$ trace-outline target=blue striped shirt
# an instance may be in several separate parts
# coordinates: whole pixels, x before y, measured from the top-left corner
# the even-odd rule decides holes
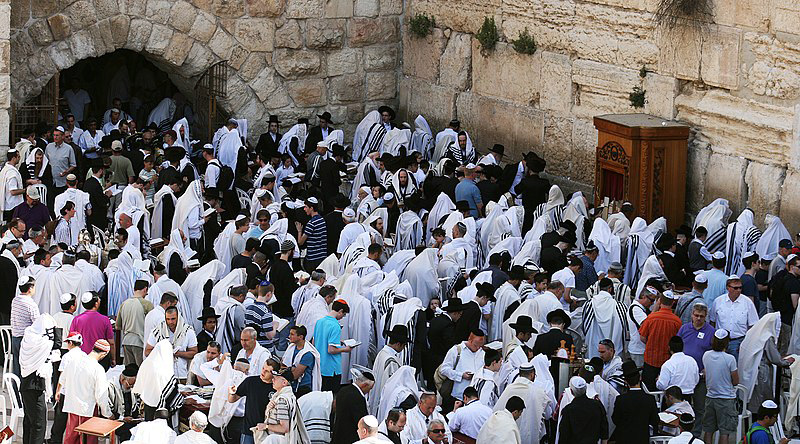
[[[306,256],[306,260],[311,261],[320,261],[325,259],[327,255],[327,230],[326,223],[323,217],[318,214],[311,218],[304,228],[304,233],[307,237],[305,244],[307,251]]]
[[[273,315],[266,303],[256,301],[245,308],[245,325],[255,328],[258,334],[257,339],[258,343],[264,347],[271,350],[275,339],[268,339],[266,334],[273,331]]]

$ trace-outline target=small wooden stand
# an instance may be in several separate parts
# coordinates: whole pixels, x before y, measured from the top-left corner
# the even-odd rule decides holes
[[[93,417],[76,427],[75,430],[82,437],[81,440],[84,444],[86,441],[86,436],[103,437],[110,437],[110,443],[115,444],[115,431],[123,425],[123,422],[96,417]]]

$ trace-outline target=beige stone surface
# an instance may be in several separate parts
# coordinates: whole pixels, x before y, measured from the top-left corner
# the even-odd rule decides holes
[[[152,28],[152,24],[145,20],[139,19],[131,20],[126,48],[136,51],[142,51],[147,43],[149,39]]]
[[[283,48],[300,49],[303,45],[303,37],[300,26],[297,20],[288,20],[285,24],[276,30],[275,37],[275,47]]]
[[[572,109],[573,113],[578,117],[589,118],[599,114],[636,112],[630,105],[629,95],[635,86],[639,86],[641,80],[638,71],[588,60],[575,60],[572,65],[572,82],[576,84],[578,89],[575,95],[575,104]]]
[[[563,116],[567,115],[570,111],[572,103],[572,63],[569,56],[550,52],[541,52],[540,89],[540,108],[551,111],[555,114]]]
[[[158,55],[163,54],[170,42],[170,40],[174,32],[169,26],[154,24],[149,39],[145,47],[145,51],[149,52],[149,53]]]
[[[315,18],[320,17],[324,9],[323,5],[327,0],[287,0],[286,13],[286,18]]]
[[[212,51],[219,57],[222,59],[226,59],[230,56],[234,43],[233,37],[221,28],[218,27],[208,44],[208,48]]]
[[[379,2],[376,0],[354,0],[354,11],[353,15],[357,17],[377,17],[379,12]]]
[[[170,16],[170,25],[176,29],[183,32],[189,32],[197,17],[197,9],[187,1],[181,0],[176,2],[175,2],[171,9]]]
[[[299,107],[311,107],[324,105],[326,101],[326,88],[324,80],[320,79],[304,79],[292,81],[287,83],[288,92],[295,105]]]
[[[301,50],[297,51],[295,50],[279,49],[274,52],[273,59],[274,66],[279,74],[285,78],[296,78],[311,75],[320,72],[321,66],[321,62],[320,55],[316,52]]]
[[[350,46],[354,47],[365,46],[374,44],[394,42],[398,40],[399,32],[399,21],[395,18],[380,18],[376,19],[366,18],[353,18],[349,23],[348,30],[349,32],[348,37]]]
[[[327,64],[327,76],[339,76],[343,74],[351,74],[356,72],[360,64],[360,51],[357,49],[346,48],[341,50],[331,51],[328,53]]]
[[[708,171],[713,171],[713,174],[706,174],[705,183],[704,200],[708,203],[717,198],[724,198],[728,200],[735,215],[744,208],[745,203],[747,196],[747,187],[745,183],[745,175],[748,161],[741,157],[727,155],[712,151],[708,165]]]
[[[708,168],[711,152],[707,143],[695,137],[690,143],[688,148],[687,171],[686,204],[686,212],[694,216],[706,203],[704,197],[706,176],[709,171]]]
[[[447,27],[459,32],[474,33],[478,31],[485,17],[495,15],[504,1],[500,0],[460,0],[457,5],[457,13],[454,9],[454,4],[446,0],[414,0],[409,8],[412,14],[425,14],[434,16],[439,26]],[[508,4],[515,2],[526,4],[528,9],[538,3],[525,0],[506,0]]]
[[[380,72],[366,73],[367,100],[384,100],[396,98],[397,88],[397,80],[395,72],[389,71],[391,72]]]
[[[384,71],[395,70],[398,64],[398,48],[396,44],[390,44],[388,45],[377,45],[364,48],[363,53],[363,66],[366,71]]]
[[[440,60],[440,72],[439,83],[444,86],[448,86],[462,91],[468,89],[471,84],[472,60],[472,48],[471,37],[469,34],[457,33],[453,33],[448,40],[447,44]]]
[[[654,115],[667,119],[673,119],[675,115],[675,96],[677,95],[679,83],[674,77],[668,76],[664,76],[653,73],[648,73],[644,81],[644,89],[647,91],[646,96],[647,102],[645,105],[645,112]]]
[[[251,51],[266,51],[268,52],[273,50],[274,36],[274,32],[275,26],[273,20],[265,18],[242,18],[235,21],[235,36],[242,46]]]
[[[0,128],[10,128],[10,115],[7,109],[0,109]],[[8,146],[9,142],[9,131],[4,131],[0,133],[0,146]]]
[[[539,54],[529,55],[516,53],[510,45],[500,42],[492,53],[485,54],[481,53],[479,41],[475,40],[472,44],[472,87],[474,92],[486,96],[503,98],[524,105],[535,105],[539,98],[539,89],[541,56]]]
[[[380,0],[380,14],[385,16],[390,15],[399,15],[403,13],[403,0]]]
[[[84,0],[80,0],[67,7],[63,13],[70,19],[70,26],[75,29],[84,29],[97,21],[95,14],[93,5],[89,2]]]
[[[216,61],[214,54],[204,45],[198,42],[196,42],[192,47],[182,68],[182,74],[188,77],[199,75],[203,72]]]
[[[346,31],[346,24],[345,20],[319,19],[321,20],[306,20],[306,44],[309,48],[322,49],[342,48],[344,35]]]
[[[103,19],[111,17],[120,13],[119,0],[93,0],[94,8],[96,12],[98,19]],[[60,1],[56,4],[63,4],[66,2]],[[45,0],[51,2],[53,0]]]
[[[73,65],[76,61],[68,41],[61,41],[49,47],[48,52],[59,70],[67,69]]]
[[[7,39],[0,42],[0,74],[6,74],[10,72],[10,43]]]
[[[792,234],[800,231],[800,199],[793,197],[800,195],[800,170],[789,169],[786,173],[785,179],[782,186],[782,196],[786,198],[781,200],[779,216],[786,227]]]
[[[446,41],[440,28],[435,28],[432,33],[424,38],[420,38],[412,36],[408,33],[404,33],[403,40],[403,73],[406,75],[430,81],[435,81],[439,75],[439,69],[440,59],[446,45]]]
[[[419,113],[424,116],[434,132],[440,131],[453,118],[458,116],[455,111],[456,93],[450,88],[437,86],[425,81],[405,77],[401,81],[399,87],[399,110],[398,118],[411,123]]]
[[[130,18],[125,15],[118,15],[109,19],[110,25],[111,26],[113,43],[116,48],[124,47],[129,34]]]
[[[693,80],[698,80],[700,76],[701,52],[701,37],[698,33],[692,32],[688,32],[684,34],[661,36],[659,42],[660,54],[659,52],[658,73],[672,75],[680,79]]]
[[[457,115],[463,127],[468,129],[474,143],[480,152],[485,152],[493,143],[502,143],[513,153],[520,154],[514,150],[524,150],[536,146],[541,146],[544,140],[544,121],[545,113],[532,107],[518,105],[508,102],[481,96],[475,93],[467,92],[458,95],[456,101]]]
[[[164,57],[166,60],[177,66],[181,66],[186,59],[195,41],[185,34],[181,33],[175,33],[172,38],[165,52]]]
[[[705,83],[728,89],[737,89],[739,82],[739,53],[741,38],[741,30],[721,26],[708,33],[708,38],[703,40],[701,63],[701,75]]]
[[[247,10],[248,15],[252,17],[276,17],[280,16],[284,9],[286,0],[246,0]]]
[[[364,100],[364,76],[357,74],[346,74],[341,76],[335,77],[329,79],[329,94],[330,102],[336,104],[360,101]]]
[[[154,23],[162,24],[166,24],[169,20],[171,9],[173,5],[173,2],[169,0],[147,0],[146,11],[146,17]]]
[[[53,40],[53,35],[50,30],[47,20],[43,19],[38,19],[28,28],[28,32],[35,44],[40,45],[45,45],[51,43]]]
[[[354,4],[354,0],[326,0],[324,15],[327,18],[348,18],[353,16]]]
[[[545,119],[544,134],[543,138],[547,142],[539,146],[532,146],[529,148],[547,160],[547,164],[546,171],[552,173],[570,171],[572,162],[573,142],[573,134],[574,118],[547,114]],[[521,155],[528,151],[523,149],[517,154]]]
[[[216,31],[215,19],[212,15],[202,11],[197,14],[195,21],[189,34],[195,39],[204,43],[208,43]]]
[[[89,28],[89,30],[95,43],[95,49],[97,54],[100,55],[114,51],[116,48],[114,44],[110,21],[108,19],[101,21]],[[47,52],[41,51],[43,55]]]
[[[756,162],[750,162],[747,167],[745,178],[745,182],[748,188],[747,197],[747,206],[755,211],[755,221],[763,221],[766,214],[779,214],[783,181],[786,176],[786,167],[768,165]]]

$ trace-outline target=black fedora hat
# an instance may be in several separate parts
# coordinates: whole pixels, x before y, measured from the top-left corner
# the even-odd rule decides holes
[[[525,279],[525,274],[524,267],[521,265],[513,265],[509,271],[508,275],[510,280],[520,280],[520,281]]]
[[[324,120],[329,123],[333,123],[331,114],[328,112],[326,111],[321,114],[316,116],[320,119],[323,120]]]
[[[220,315],[217,315],[214,308],[212,307],[205,307],[202,311],[201,316],[198,317],[197,320],[204,321],[209,318],[214,318],[216,319],[220,317]]]
[[[307,118],[299,118],[298,117],[297,124],[304,124],[309,125],[309,119]]]
[[[524,159],[526,162],[528,168],[535,172],[543,172],[546,166],[546,161],[533,151],[530,151],[524,155]]]
[[[447,300],[447,305],[442,307],[443,310],[447,312],[457,312],[462,311],[466,308],[460,298],[455,297]]]
[[[533,326],[531,317],[526,315],[520,315],[515,323],[510,323],[509,326],[517,332],[520,333],[532,333],[537,331]]]
[[[337,143],[334,143],[332,147],[333,155],[335,157],[345,157],[345,150],[343,146]]]
[[[500,144],[494,144],[492,148],[490,150],[491,152],[496,153],[502,155],[504,154],[504,145]]]
[[[571,325],[571,319],[569,315],[562,309],[555,309],[557,310],[550,311],[547,315],[546,319],[548,323],[552,322],[556,319],[561,319],[565,325],[565,329]]]
[[[478,294],[482,294],[488,296],[490,301],[496,301],[496,298],[494,296],[495,289],[493,285],[487,282],[488,283],[479,283],[475,284]]]
[[[280,123],[280,122],[277,115],[270,115],[269,118],[268,123]]]
[[[469,211],[471,210],[468,202],[464,200],[460,200],[456,202],[456,210],[460,212],[464,212]]]
[[[410,338],[408,334],[408,328],[404,325],[395,325],[392,329],[388,334],[389,339],[393,342],[397,342],[406,343],[410,342]]]
[[[347,197],[340,193],[334,197],[333,203],[336,208],[346,208],[350,203],[350,202],[347,198]]]
[[[395,112],[391,107],[385,105],[378,107],[378,111],[381,115],[385,112],[387,112],[392,120],[396,117],[396,113]]]
[[[623,362],[621,367],[623,375],[623,377],[627,377],[639,373],[639,370],[636,364],[632,360],[628,360]]]

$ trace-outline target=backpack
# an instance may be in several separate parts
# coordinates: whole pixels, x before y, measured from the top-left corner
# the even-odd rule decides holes
[[[744,444],[751,444],[751,436],[753,432],[758,431],[762,431],[766,432],[770,439],[770,442],[774,442],[771,435],[770,431],[766,428],[760,425],[756,425],[749,430],[743,437],[741,443]]]
[[[454,382],[443,375],[441,372],[442,364],[436,370],[434,374],[434,383],[437,390],[444,397],[451,396],[453,388]],[[457,347],[457,356],[453,368],[455,369],[459,362],[463,346],[461,343]]]
[[[233,169],[227,165],[223,165],[216,159],[212,162],[220,169],[217,179],[217,189],[223,191],[229,191],[231,188],[235,179],[235,175]]]

